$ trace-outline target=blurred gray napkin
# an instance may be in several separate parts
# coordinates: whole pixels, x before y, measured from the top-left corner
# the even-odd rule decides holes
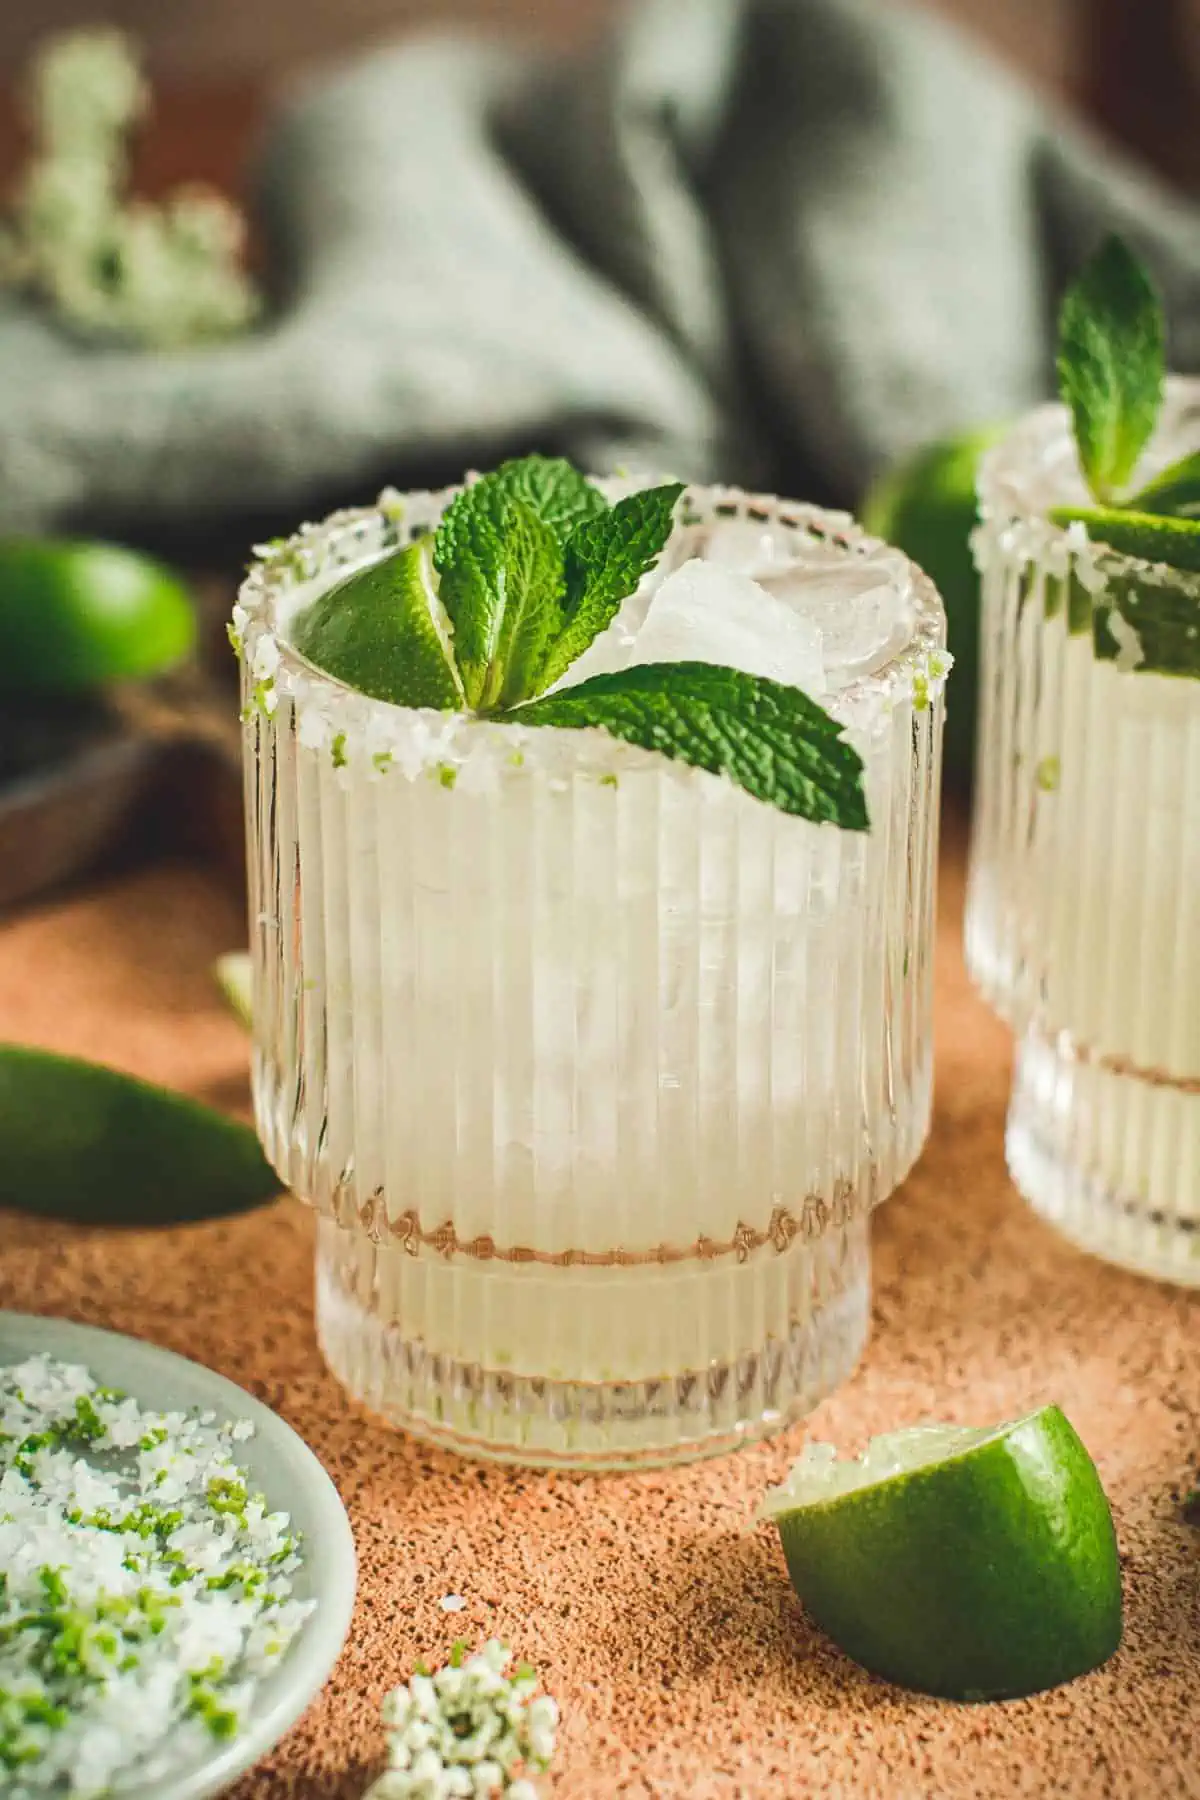
[[[521,448],[561,449],[594,469],[616,464],[772,484],[846,502],[893,455],[940,431],[1008,416],[1051,389],[1053,304],[1063,282],[1103,229],[1118,227],[1148,256],[1169,299],[1174,366],[1200,367],[1200,214],[1098,145],[973,45],[934,18],[886,0],[635,0],[605,44],[566,64],[480,37],[411,39],[321,75],[285,102],[268,126],[258,199],[278,306],[264,328],[228,346],[173,354],[87,349],[11,300],[0,307],[0,529],[214,530],[247,518],[292,521],[313,505],[367,498],[381,481],[432,480]]]

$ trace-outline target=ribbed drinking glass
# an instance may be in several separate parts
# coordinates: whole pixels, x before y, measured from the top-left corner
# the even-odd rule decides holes
[[[867,674],[847,666],[824,699],[864,758],[872,829],[854,834],[786,816],[727,782],[592,731],[539,730],[381,704],[321,675],[289,646],[289,623],[320,588],[433,526],[451,493],[385,497],[377,509],[338,515],[268,553],[247,578],[234,621],[244,669],[246,800],[254,977],[254,1089],[259,1135],[283,1181],[318,1210],[317,1313],[321,1345],[334,1372],[372,1409],[416,1433],[473,1454],[548,1465],[633,1466],[729,1449],[800,1417],[852,1370],[869,1330],[869,1212],[907,1173],[927,1136],[931,1083],[931,985],[945,618],[931,584],[894,552],[886,592],[867,573],[883,550],[843,516],[727,490],[689,490],[671,545],[632,603],[644,609],[658,582],[721,527],[751,526],[861,584],[903,627]]]
[[[1051,505],[1087,505],[1066,409],[1049,405],[1030,416],[982,463],[978,555],[983,585],[981,712],[967,918],[968,963],[977,985],[1018,1033],[1019,1051],[1006,1140],[1011,1174],[1033,1206],[1081,1245],[1133,1269],[1191,1284],[1200,1284],[1200,679],[1200,577],[1114,553],[1088,541],[1081,526],[1059,529],[1046,516]],[[1145,470],[1149,476],[1200,442],[1200,382],[1173,380]]]

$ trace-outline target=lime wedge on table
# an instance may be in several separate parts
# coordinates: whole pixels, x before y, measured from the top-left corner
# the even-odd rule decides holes
[[[794,1587],[812,1619],[856,1662],[897,1684],[957,1700],[1015,1698],[1057,1685],[1097,1667],[1118,1649],[1122,1620],[1120,1573],[1111,1515],[1096,1469],[1076,1433],[1058,1407],[1050,1406],[1018,1422],[987,1431],[948,1426],[919,1427],[875,1439],[860,1461],[837,1461],[830,1446],[809,1446],[782,1487],[768,1491],[762,1512],[777,1524]]]
[[[276,1196],[282,1185],[263,1157],[254,1133],[242,1124],[184,1097],[97,1065],[25,1047],[0,1045],[0,1205],[93,1224],[145,1225],[178,1223],[237,1211]]]
[[[196,635],[195,612],[185,587],[168,569],[151,559],[113,545],[62,540],[0,539],[0,692],[65,693],[116,681],[149,677],[183,660],[193,648]]]
[[[450,646],[450,632],[435,588],[431,558],[432,538],[425,538],[353,574],[318,597],[297,621],[292,634],[294,646],[318,668],[364,694],[402,706],[452,710],[464,704]]]

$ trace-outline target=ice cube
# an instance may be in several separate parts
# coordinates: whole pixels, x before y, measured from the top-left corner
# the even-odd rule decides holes
[[[810,695],[821,695],[826,688],[820,630],[797,608],[775,597],[750,578],[696,557],[667,577],[652,600],[645,623],[634,642],[630,663],[697,661],[732,667],[800,688]]]
[[[739,518],[720,520],[704,534],[700,551],[705,560],[756,579],[787,564],[794,553],[798,536],[796,531],[771,522]]]
[[[588,647],[568,668],[550,691],[555,692],[576,686],[592,677],[622,669],[631,661],[636,637],[622,616],[617,618],[591,642]]]
[[[779,569],[759,575],[759,582],[773,598],[819,628],[827,685],[839,688],[878,671],[902,651],[912,634],[913,618],[909,565],[901,553],[884,547],[861,553],[810,544]]]

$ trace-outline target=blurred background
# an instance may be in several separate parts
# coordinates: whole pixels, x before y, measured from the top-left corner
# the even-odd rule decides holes
[[[141,38],[158,73],[205,80],[258,79],[346,48],[360,46],[414,24],[455,20],[531,32],[563,44],[580,44],[616,10],[616,0],[336,0],[165,0],[119,0],[102,7],[79,0],[9,0],[0,19],[0,59],[9,67],[43,34],[97,21],[117,24]],[[1071,62],[1071,38],[1082,0],[932,0],[939,9],[975,29],[1020,64],[1054,85],[1065,81]],[[1153,11],[1152,0],[1136,0],[1133,6],[1108,11]]]
[[[461,22],[539,37],[557,45],[579,47],[597,34],[618,10],[619,0],[336,0],[117,0],[102,6],[87,0],[9,0],[0,11],[0,72],[14,73],[37,40],[52,32],[98,23],[117,24],[144,45],[152,75],[183,95],[189,121],[197,92],[218,109],[211,119],[212,157],[221,166],[237,165],[242,125],[266,85],[311,62],[425,25]],[[1165,173],[1190,181],[1200,172],[1200,139],[1189,110],[1200,75],[1200,0],[922,0],[975,35],[1044,89],[1062,95]],[[0,173],[12,161],[16,137],[10,90],[1,106]],[[160,150],[162,173],[170,173],[170,151]],[[221,128],[231,134],[222,148]]]

